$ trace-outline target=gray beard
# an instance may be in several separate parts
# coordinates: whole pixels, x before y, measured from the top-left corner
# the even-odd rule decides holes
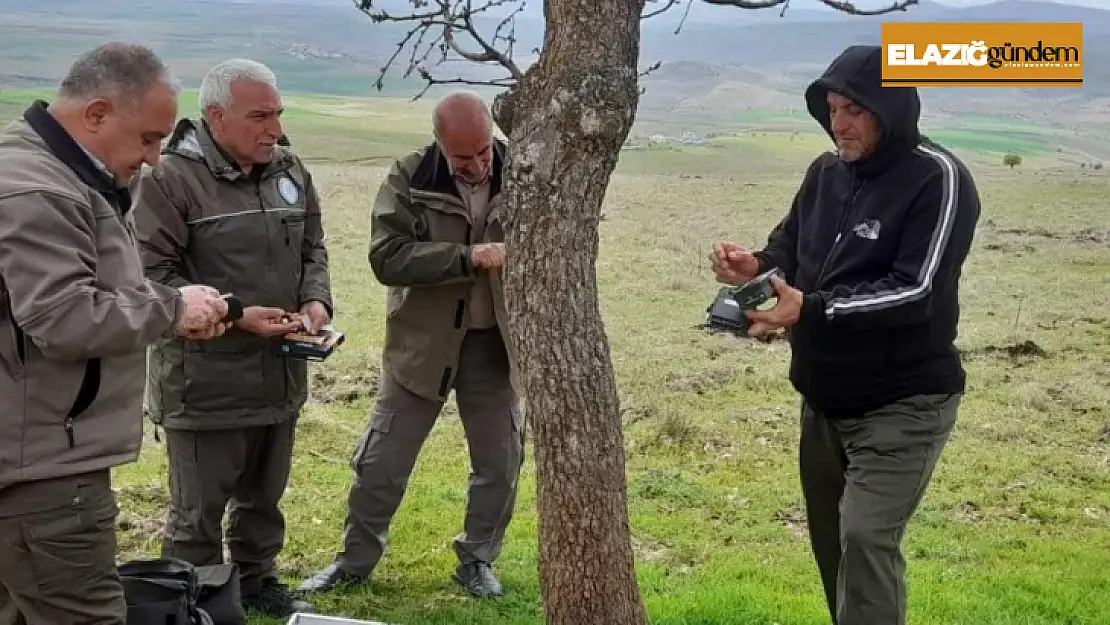
[[[837,152],[840,159],[845,162],[853,162],[858,160],[862,156],[857,153],[851,153],[847,152],[843,149],[838,147]]]

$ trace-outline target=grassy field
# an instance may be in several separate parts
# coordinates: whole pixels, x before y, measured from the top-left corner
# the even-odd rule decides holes
[[[607,198],[598,271],[601,297],[624,409],[632,529],[641,587],[654,623],[671,625],[746,624],[817,625],[827,622],[818,576],[809,552],[796,467],[798,401],[785,377],[789,348],[783,341],[755,342],[709,335],[697,328],[717,287],[705,261],[712,242],[727,238],[758,246],[787,206],[806,164],[827,142],[801,125],[799,135],[754,130],[699,146],[661,146],[625,152]],[[961,348],[965,352],[970,386],[957,428],[905,541],[910,583],[910,621],[916,625],[1078,625],[1110,622],[1110,528],[1110,235],[1105,206],[1110,177],[1040,156],[1012,170],[1003,167],[995,145],[966,140],[956,148],[970,162],[983,198],[983,218],[963,280]],[[385,101],[365,103],[290,97],[289,136],[311,163],[324,202],[338,323],[350,340],[330,362],[313,366],[313,400],[302,420],[291,481],[284,502],[289,531],[280,569],[292,584],[329,562],[339,546],[354,441],[365,423],[378,378],[385,300],[366,263],[370,202],[389,159],[427,140],[427,106]],[[470,600],[449,578],[454,565],[451,542],[462,521],[468,465],[464,439],[453,405],[448,406],[424,450],[391,532],[391,547],[369,586],[316,598],[321,611],[406,625],[540,623],[533,464],[525,465],[521,497],[498,569],[508,593],[499,601]],[[121,557],[155,555],[167,497],[165,449],[149,437],[140,462],[115,472],[121,495]],[[12,114],[27,94],[0,96],[0,116]],[[951,128],[953,144],[971,131]]]

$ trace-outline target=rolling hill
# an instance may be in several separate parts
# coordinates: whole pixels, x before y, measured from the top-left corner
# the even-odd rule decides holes
[[[905,12],[877,17],[856,17],[817,8],[790,8],[782,18],[777,10],[740,10],[695,3],[679,33],[674,33],[683,16],[677,9],[644,22],[641,60],[644,66],[660,61],[663,67],[642,79],[646,89],[639,117],[642,131],[690,129],[699,131],[743,127],[756,121],[788,128],[811,125],[801,107],[801,90],[839,50],[852,43],[879,42],[882,20],[947,21],[1083,21],[1086,85],[1079,89],[926,89],[923,94],[929,116],[937,123],[956,115],[1009,116],[1031,123],[1053,125],[1100,149],[1110,132],[1110,11],[1055,2],[1027,0],[1003,0],[961,7],[927,1]],[[409,56],[404,53],[378,92],[373,85],[380,69],[407,31],[407,24],[373,23],[346,0],[101,0],[93,4],[77,0],[0,0],[0,88],[52,87],[77,53],[111,38],[146,42],[166,57],[189,86],[195,86],[208,66],[228,56],[250,56],[270,64],[279,75],[283,90],[345,96],[413,96],[424,86],[418,79],[399,76]],[[543,21],[536,3],[531,3],[517,22],[515,54],[522,65],[530,63],[533,49],[542,43]],[[500,75],[499,69],[450,60],[435,71],[440,76],[478,78]],[[497,16],[477,22],[480,32],[492,32]],[[411,6],[407,0],[392,0],[384,5],[401,10]],[[861,1],[860,6],[876,6],[884,0]]]

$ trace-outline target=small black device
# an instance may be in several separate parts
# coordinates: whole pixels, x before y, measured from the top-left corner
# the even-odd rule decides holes
[[[244,309],[242,301],[233,295],[228,294],[222,297],[227,305],[228,311],[224,318],[221,321],[225,323],[237,321],[243,317]]]
[[[722,287],[714,300],[707,309],[706,327],[711,330],[732,332],[746,337],[749,323],[744,311],[755,309],[775,296],[774,288],[770,281],[774,276],[785,280],[783,271],[776,267],[737,287]]]
[[[323,361],[329,357],[339,345],[343,343],[345,339],[344,333],[329,329],[321,329],[318,334],[310,334],[306,332],[294,332],[284,336],[280,346],[280,353],[282,357],[301,360]]]

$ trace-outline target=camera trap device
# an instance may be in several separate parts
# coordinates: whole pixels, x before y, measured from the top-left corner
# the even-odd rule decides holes
[[[713,301],[707,309],[706,327],[713,331],[725,331],[747,336],[749,322],[744,311],[754,310],[775,296],[774,288],[770,280],[774,277],[785,279],[783,271],[777,267],[763,273],[742,285],[734,287],[722,287]]]
[[[344,333],[328,328],[322,328],[318,334],[311,334],[305,331],[289,333],[283,337],[280,347],[280,355],[285,358],[297,360],[324,361],[346,340]]]

